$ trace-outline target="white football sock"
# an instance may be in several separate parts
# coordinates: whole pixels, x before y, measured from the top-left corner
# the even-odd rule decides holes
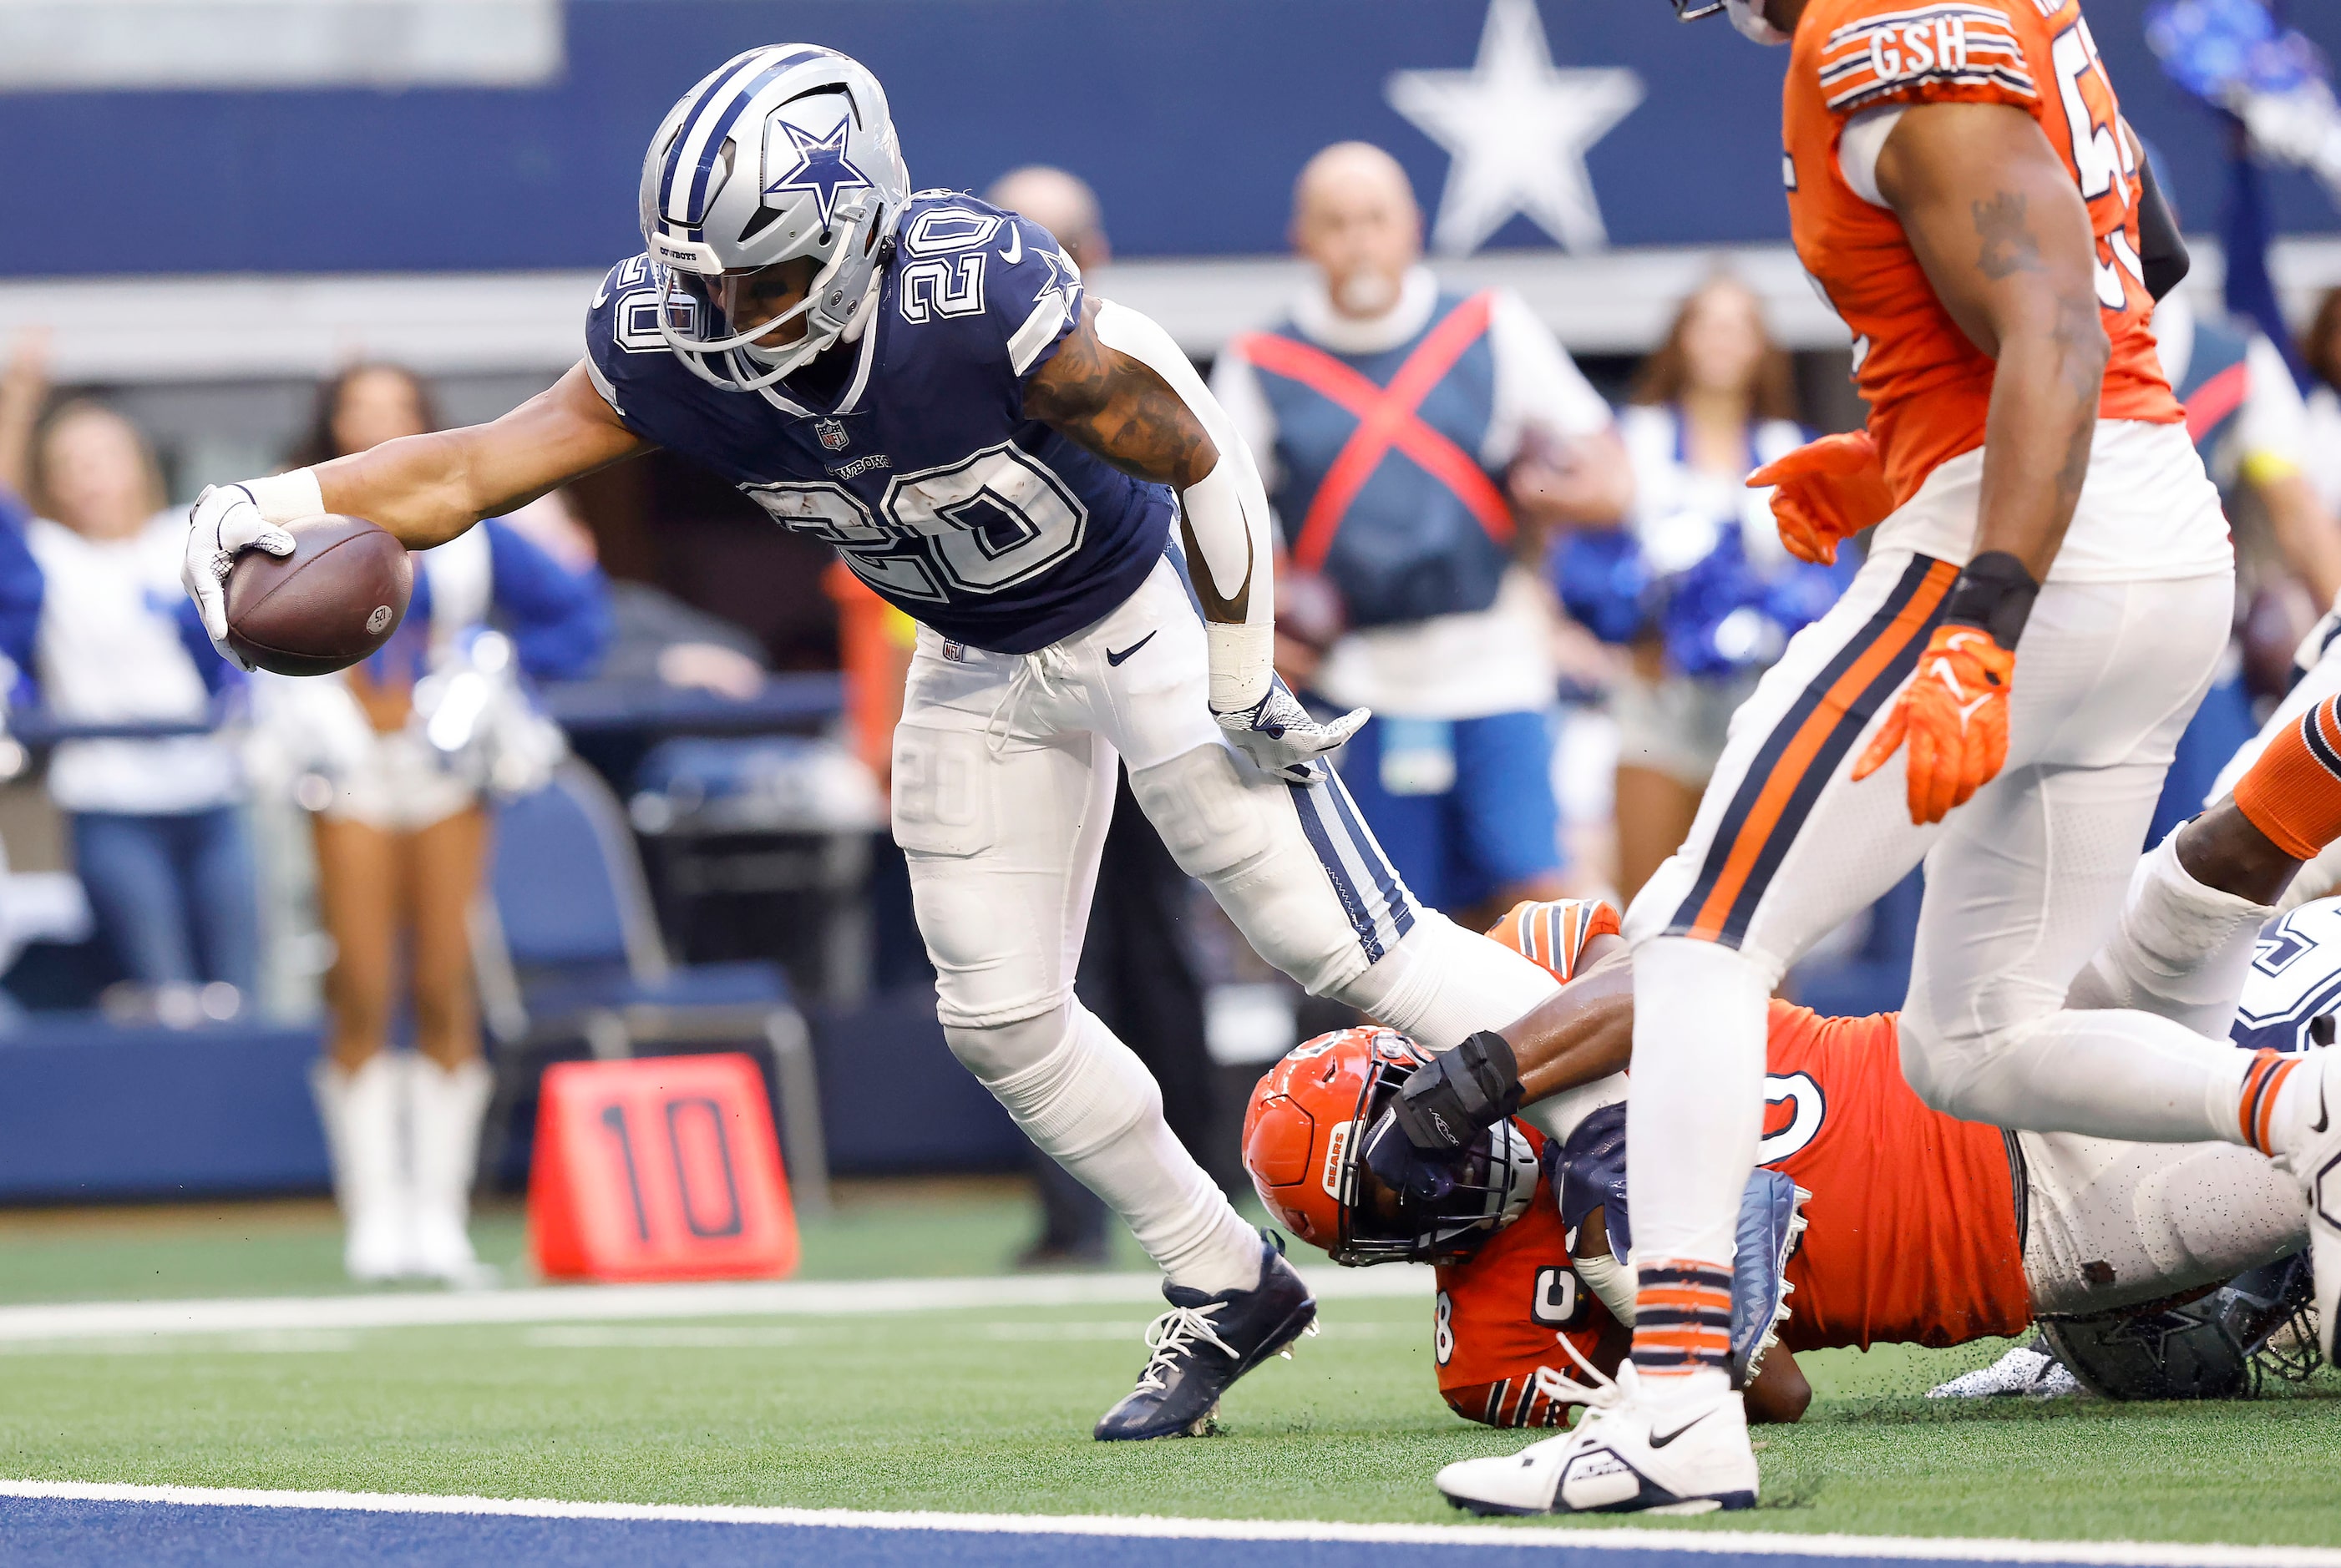
[[[945,1028],[955,1054],[976,1073],[1034,1143],[1118,1213],[1171,1283],[1211,1294],[1260,1283],[1263,1243],[1166,1125],[1159,1086],[1132,1052],[1077,1001],[1069,1008],[1009,1027],[1009,1031]],[[1058,1043],[1037,1061],[1001,1075],[987,1071],[1018,1053],[982,1037],[1028,1031],[1034,1024],[1059,1029]]]
[[[1477,1030],[1505,1028],[1554,994],[1559,987],[1549,972],[1495,940],[1462,928],[1434,910],[1423,909],[1411,931],[1368,970],[1334,992],[1338,998],[1434,1050],[1450,1049]]]
[[[2241,995],[2260,928],[2274,909],[2199,883],[2180,863],[2177,841],[2187,829],[2182,825],[2141,859],[2133,874],[2117,930],[2074,979],[2066,1004],[2073,1009],[2132,1008],[2151,1012],[2206,1037],[2225,1037]]]
[[[1635,1258],[1689,1259],[1728,1269],[1734,1257],[1737,1216],[1761,1134],[1768,999],[1773,978],[1737,950],[1705,940],[1668,937],[1645,940],[1634,949],[1634,1044],[1628,1107],[1629,1196]]]

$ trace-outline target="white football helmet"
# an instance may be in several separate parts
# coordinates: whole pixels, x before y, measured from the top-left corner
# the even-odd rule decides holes
[[[649,260],[662,290],[659,328],[669,346],[692,372],[717,385],[750,391],[779,382],[836,341],[877,287],[879,268],[911,188],[882,88],[868,69],[843,55],[811,45],[782,45],[743,52],[700,82],[669,112],[648,147],[640,191],[640,220]],[[737,328],[723,316],[725,283],[800,257],[816,260],[819,269],[803,300],[772,318]],[[770,349],[752,345],[801,318],[800,338]]]

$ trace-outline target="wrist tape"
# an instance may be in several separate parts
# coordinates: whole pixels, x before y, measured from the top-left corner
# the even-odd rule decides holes
[[[2040,589],[2022,562],[2008,551],[1992,551],[1976,556],[1958,575],[1945,600],[1944,621],[1971,625],[1987,630],[2002,649],[2014,651]]]
[[[323,514],[325,511],[320,484],[313,469],[304,467],[284,473],[241,481],[241,487],[250,495],[265,521],[275,526]]]

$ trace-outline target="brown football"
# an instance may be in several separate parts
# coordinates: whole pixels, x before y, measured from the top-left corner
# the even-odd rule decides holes
[[[323,514],[287,525],[296,543],[293,554],[280,558],[254,549],[240,552],[225,581],[229,644],[255,666],[281,674],[304,676],[332,673],[357,663],[382,647],[397,629],[408,606],[413,576],[409,553],[389,532],[365,519]]]

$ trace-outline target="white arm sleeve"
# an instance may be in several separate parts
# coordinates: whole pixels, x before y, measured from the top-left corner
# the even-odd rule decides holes
[[[1250,587],[1244,619],[1239,626],[1206,621],[1211,658],[1210,703],[1215,711],[1231,712],[1255,705],[1267,694],[1273,671],[1273,531],[1266,493],[1253,460],[1236,427],[1170,335],[1150,319],[1129,308],[1101,300],[1093,328],[1101,342],[1151,368],[1194,414],[1218,450],[1220,460],[1205,479],[1181,492],[1181,508],[1200,560],[1189,560],[1189,570],[1221,599],[1232,599]]]
[[[1853,193],[1865,203],[1882,209],[1888,205],[1877,185],[1877,163],[1887,140],[1905,112],[1905,106],[1890,106],[1869,110],[1854,115],[1840,134],[1838,155],[1840,174]]]
[[[1495,368],[1494,411],[1479,456],[1488,468],[1503,469],[1519,455],[1525,430],[1533,426],[1561,439],[1581,438],[1611,427],[1613,413],[1549,328],[1515,293],[1504,289],[1492,301],[1489,334]]]
[[[1257,371],[1239,347],[1231,343],[1223,348],[1214,364],[1208,387],[1250,452],[1266,487],[1272,492],[1280,478],[1276,456],[1278,424],[1275,412],[1261,386]]]

